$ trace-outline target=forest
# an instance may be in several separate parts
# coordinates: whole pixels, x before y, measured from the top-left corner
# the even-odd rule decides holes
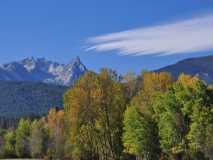
[[[143,72],[138,76],[130,72],[123,76],[119,75],[114,71],[106,69],[102,69],[99,73],[89,71],[83,76],[69,89],[65,92],[63,104],[64,109],[59,109],[54,106],[49,111],[47,116],[34,118],[30,117],[20,119],[16,126],[1,127],[0,134],[0,158],[33,158],[56,159],[85,160],[213,160],[213,87],[207,84],[195,76],[182,74],[176,79],[172,78],[171,74],[164,72],[157,73],[153,72]]]
[[[51,107],[51,106],[55,106],[62,107],[63,101],[63,95],[67,88],[68,87],[62,86],[37,82],[27,81],[4,81],[0,80],[0,124],[5,123],[13,119],[18,119],[21,117],[30,117],[35,116],[46,115]],[[5,122],[4,121],[4,119],[10,119]]]

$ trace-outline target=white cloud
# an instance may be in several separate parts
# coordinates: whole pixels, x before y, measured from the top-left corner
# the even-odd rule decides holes
[[[102,52],[103,51],[107,51],[116,50],[122,55],[144,55],[155,54],[164,55],[175,54],[188,53],[202,51],[208,51],[213,49],[213,14],[209,14],[207,15],[201,16],[190,19],[162,25],[134,29],[121,32],[113,33],[89,38],[88,41],[90,46],[87,51],[93,50]]]

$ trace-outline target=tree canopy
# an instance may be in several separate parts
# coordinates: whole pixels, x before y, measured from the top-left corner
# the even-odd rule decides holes
[[[8,127],[0,128],[0,158],[33,158],[56,159],[95,160],[130,160],[134,159],[139,160],[213,160],[213,91],[212,86],[208,85],[197,77],[188,75],[182,74],[176,80],[172,78],[170,74],[165,72],[158,73],[144,72],[138,76],[132,73],[121,76],[112,70],[103,69],[98,73],[89,71],[77,81],[64,95],[64,108],[51,107],[48,114],[43,117],[36,117],[20,118],[18,125],[8,125],[14,121],[10,121],[6,126],[2,120],[0,124]]]

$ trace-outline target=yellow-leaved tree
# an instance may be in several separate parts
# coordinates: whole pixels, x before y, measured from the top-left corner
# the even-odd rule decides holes
[[[125,109],[125,103],[126,99],[124,93],[124,86],[120,81],[120,77],[114,72],[106,69],[102,69],[99,74],[91,72],[86,73],[65,95],[64,101],[65,105],[65,114],[67,125],[69,129],[68,146],[67,153],[71,155],[75,159],[97,159],[95,158],[104,159],[117,159],[121,158],[123,149],[121,139],[122,131],[122,127],[123,113]]]

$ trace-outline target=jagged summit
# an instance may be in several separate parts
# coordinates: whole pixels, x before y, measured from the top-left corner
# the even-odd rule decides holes
[[[72,59],[71,63],[80,64],[81,62],[80,57],[78,56],[76,57],[73,59]]]
[[[25,59],[1,65],[0,68],[0,80],[22,81],[34,81],[64,85],[70,85],[82,75],[84,74],[87,69],[81,61],[79,57],[74,58],[70,63],[66,64],[61,64],[56,62],[50,61],[44,58],[40,58],[28,57]]]

